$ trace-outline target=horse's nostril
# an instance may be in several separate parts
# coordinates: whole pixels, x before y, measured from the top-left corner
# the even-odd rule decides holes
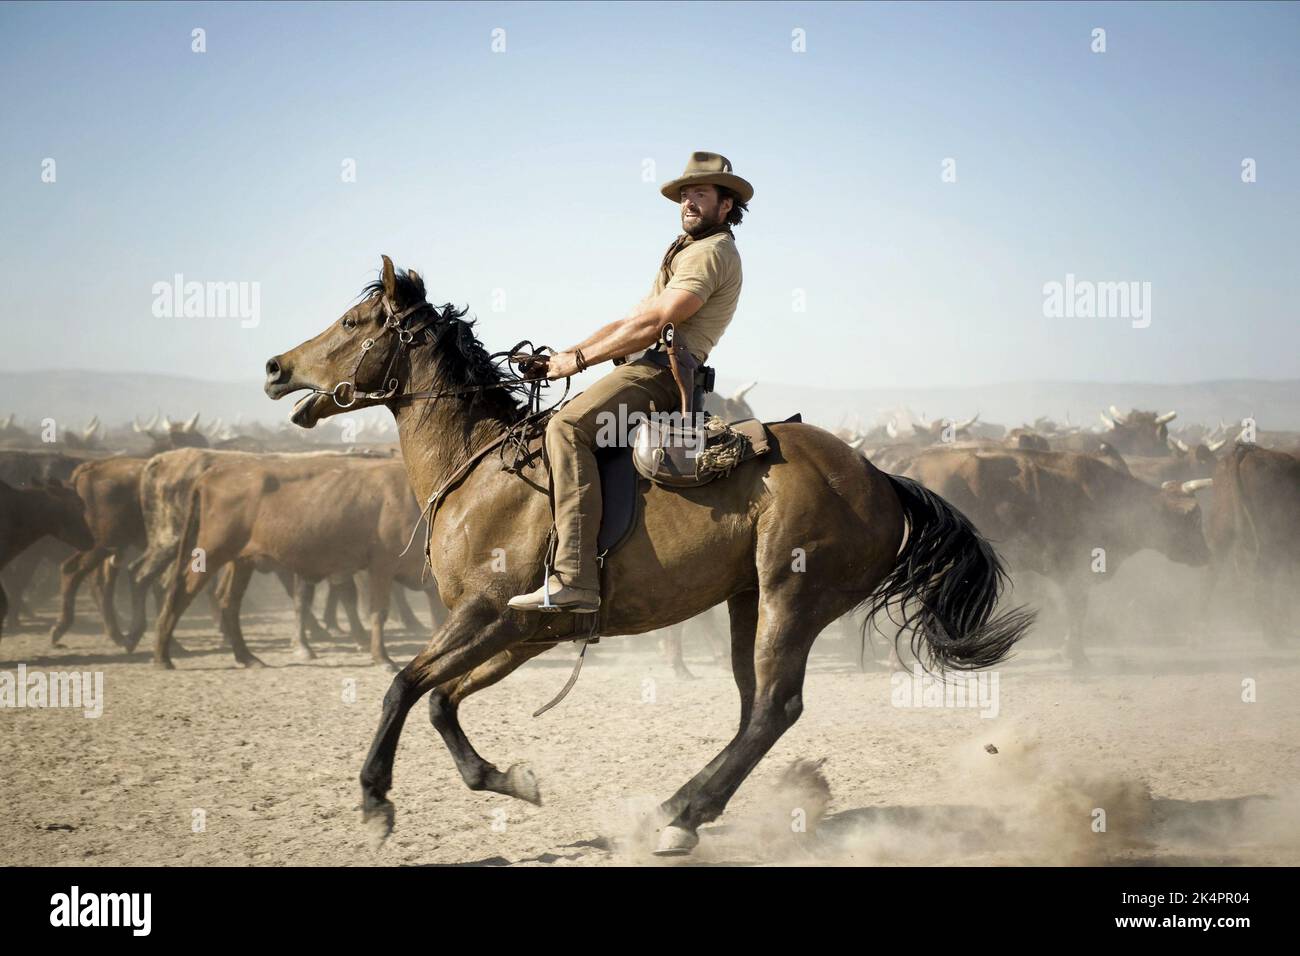
[[[281,377],[282,373],[281,367],[277,358],[270,358],[266,364],[266,377],[268,382],[273,383],[278,383]]]

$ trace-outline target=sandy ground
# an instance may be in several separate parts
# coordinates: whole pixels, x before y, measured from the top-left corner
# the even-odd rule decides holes
[[[43,632],[27,629],[0,642],[0,669],[102,670],[106,701],[100,719],[65,709],[0,709],[0,840],[7,864],[198,865],[286,864],[683,865],[716,863],[979,864],[1019,863],[1300,864],[1300,649],[1271,650],[1250,633],[1186,645],[1118,641],[1095,649],[1093,671],[1076,677],[1039,637],[998,671],[997,717],[981,717],[978,707],[897,707],[900,690],[886,668],[862,674],[832,649],[815,652],[806,686],[804,715],[755,772],[691,857],[665,860],[650,854],[654,836],[646,811],[701,768],[732,735],[739,704],[734,684],[700,639],[687,645],[696,680],[680,680],[658,659],[653,638],[608,638],[594,648],[570,698],[539,719],[529,716],[564,684],[575,649],[560,647],[465,704],[462,723],[479,750],[502,768],[526,760],[542,783],[543,807],[465,789],[421,705],[411,712],[395,766],[396,831],[380,850],[373,850],[359,821],[357,777],[389,680],[344,640],[317,644],[320,660],[299,664],[288,655],[288,608],[246,612],[245,633],[269,669],[239,671],[203,616],[189,616],[177,634],[194,652],[169,673],[153,670],[143,649],[128,659],[94,631],[84,602],[82,624],[52,651]],[[422,639],[397,631],[389,644],[399,661],[414,654]],[[347,681],[355,681],[355,701],[345,700]]]

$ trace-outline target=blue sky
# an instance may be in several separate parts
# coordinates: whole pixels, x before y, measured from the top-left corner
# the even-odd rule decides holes
[[[419,5],[337,4],[4,5],[0,10],[0,275],[5,291],[0,370],[54,368],[167,371],[213,379],[256,379],[266,358],[320,331],[373,276],[381,252],[423,272],[435,299],[469,305],[490,348],[504,348],[523,338],[565,347],[626,310],[647,291],[662,251],[679,229],[675,208],[657,193],[695,148],[724,152],[757,191],[738,237],[746,278],[737,316],[712,358],[724,376],[813,385],[935,386],[1046,379],[1166,382],[1300,375],[1300,308],[1293,290],[1300,254],[1300,5],[626,4]],[[1066,277],[1151,283],[1151,326],[1136,330],[1125,318],[1045,318],[1042,287]],[[260,320],[155,317],[152,286],[180,272],[188,280],[260,283]],[[1241,182],[1242,158],[1257,160],[1258,182]],[[192,29],[206,30],[207,52],[191,52]],[[1095,27],[1106,29],[1106,53],[1090,52]],[[45,157],[57,161],[57,182],[40,181]],[[941,162],[956,160],[957,182],[941,182]],[[343,160],[356,160],[357,182],[341,182]],[[491,52],[493,29],[505,29],[505,53]],[[806,31],[806,53],[791,51],[794,29]]]

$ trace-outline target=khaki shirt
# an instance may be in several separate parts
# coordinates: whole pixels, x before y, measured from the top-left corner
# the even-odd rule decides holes
[[[734,315],[742,285],[742,273],[740,256],[733,238],[724,232],[688,244],[675,256],[670,265],[671,277],[666,284],[659,269],[650,296],[654,298],[667,288],[684,290],[698,296],[705,303],[696,313],[679,325],[687,346],[696,359],[703,362],[715,346]]]

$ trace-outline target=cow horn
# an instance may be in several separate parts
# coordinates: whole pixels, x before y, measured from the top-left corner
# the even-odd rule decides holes
[[[1115,423],[1103,413],[1099,413],[1099,416],[1107,428],[1113,430],[1115,427]]]
[[[745,396],[757,383],[756,381],[751,381],[741,386],[735,391],[731,397],[731,400],[738,402],[743,400]]]
[[[134,433],[143,433],[147,430],[139,421],[137,416],[133,416],[132,424]]]
[[[1111,404],[1109,407],[1109,411],[1115,424],[1122,425],[1126,423],[1123,414],[1117,409],[1115,405]]]
[[[1212,487],[1214,478],[1201,478],[1182,482],[1180,486],[1182,493],[1190,495],[1200,490]]]
[[[161,423],[162,427],[168,431],[172,431],[174,427],[168,416],[163,413]]]
[[[850,447],[856,451],[862,448],[866,440],[866,435],[860,435],[859,437],[848,443]]]
[[[954,429],[955,432],[959,432],[972,426],[976,423],[979,418],[979,411],[973,417],[963,422],[955,424]]]
[[[7,430],[13,425],[15,414],[11,412],[5,419],[2,427]]]
[[[1185,442],[1178,438],[1170,436],[1168,442],[1171,448],[1174,448],[1182,452],[1187,453],[1191,451],[1190,447]]]
[[[182,429],[185,432],[193,432],[200,418],[200,413],[196,411],[192,417],[185,423]]]
[[[1218,440],[1206,443],[1206,446],[1211,453],[1215,453],[1227,443],[1227,437]]]
[[[1177,410],[1173,410],[1158,416],[1155,420],[1155,424],[1165,424],[1173,420],[1177,415]]]
[[[895,419],[891,418],[885,425],[885,431],[889,438],[893,439],[898,437],[898,427]]]

